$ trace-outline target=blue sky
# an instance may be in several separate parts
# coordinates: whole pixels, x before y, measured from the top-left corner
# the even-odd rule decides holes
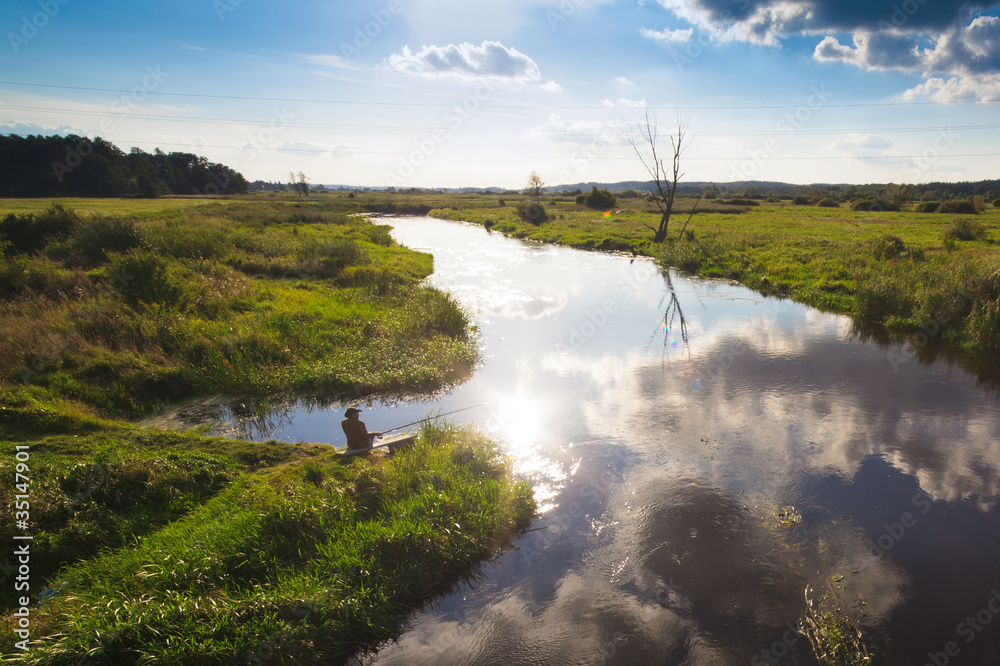
[[[287,180],[289,171],[302,171],[315,183],[409,187],[522,187],[533,170],[549,185],[646,178],[631,143],[648,108],[658,127],[660,150],[666,153],[679,122],[686,127],[682,167],[686,180],[868,183],[981,180],[1000,176],[1000,0],[977,3],[922,0],[379,0],[372,2],[205,0],[158,3],[7,0],[0,9],[4,38],[0,51],[0,133],[75,133],[106,138],[123,148],[189,150],[230,165],[251,179]]]

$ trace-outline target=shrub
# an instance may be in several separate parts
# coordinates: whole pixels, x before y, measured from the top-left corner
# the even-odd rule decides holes
[[[67,248],[71,255],[71,260],[86,266],[96,266],[106,261],[109,254],[126,252],[142,245],[144,240],[141,234],[132,221],[115,216],[94,216],[76,228],[68,240]]]
[[[793,196],[792,203],[794,205],[809,205],[813,202],[809,197],[801,195]]]
[[[517,205],[517,211],[520,217],[523,221],[538,225],[549,219],[547,213],[542,205],[531,201],[520,201]]]
[[[381,295],[387,294],[396,286],[406,283],[405,277],[385,267],[381,268],[375,266],[363,265],[361,266],[348,266],[341,273],[337,279],[337,283],[341,286],[371,288]]]
[[[924,201],[917,204],[914,208],[915,212],[922,213],[933,213],[937,211],[941,203],[936,201]]]
[[[53,240],[69,236],[80,223],[80,217],[71,209],[67,209],[55,202],[46,211],[36,214],[8,214],[0,223],[0,237],[9,242],[11,253],[32,253],[40,250]]]
[[[954,199],[942,203],[937,210],[938,213],[958,214],[975,214],[978,212],[973,202],[967,199]]]
[[[596,210],[607,210],[615,207],[617,202],[616,198],[613,193],[606,189],[598,190],[594,185],[591,192],[585,196],[585,205],[589,208]]]
[[[183,285],[174,278],[167,259],[147,250],[136,248],[124,254],[111,255],[108,270],[112,285],[122,296],[125,301],[134,307],[143,304],[177,304],[185,293]]]
[[[912,294],[912,290],[907,284],[906,277],[889,270],[889,263],[873,271],[869,271],[856,275],[854,281],[856,285],[856,310],[861,321],[871,324],[883,324],[888,319],[898,319],[910,316],[915,305]]]
[[[944,240],[963,240],[967,241],[984,238],[986,233],[986,229],[980,221],[970,218],[957,218],[944,233]]]
[[[884,199],[873,197],[868,197],[854,202],[851,207],[851,211],[876,212],[896,212],[900,211],[899,205]]]
[[[303,270],[308,273],[313,268],[315,277],[322,278],[335,278],[348,266],[366,265],[371,263],[370,256],[363,246],[356,242],[346,239],[334,239],[329,241],[313,242],[305,246],[300,254],[304,264],[309,268]]]
[[[893,259],[898,257],[905,253],[907,248],[903,240],[897,236],[886,234],[871,241],[872,251],[876,258],[883,260]]]
[[[816,207],[825,207],[832,208],[839,207],[840,204],[832,198],[823,198],[817,202]]]
[[[740,198],[733,198],[729,199],[720,199],[719,202],[720,203],[728,205],[743,206],[759,206],[758,202],[750,199]]]

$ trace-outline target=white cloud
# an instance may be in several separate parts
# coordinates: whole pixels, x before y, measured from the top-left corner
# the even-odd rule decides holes
[[[628,125],[619,121],[569,121],[557,114],[551,114],[545,123],[534,128],[533,132],[547,135],[550,140],[560,142],[591,144],[598,143],[605,145],[627,145],[630,129]]]
[[[539,68],[533,59],[513,48],[496,41],[484,41],[479,47],[470,43],[450,44],[443,46],[425,46],[417,53],[404,46],[402,53],[391,55],[386,62],[388,67],[400,72],[422,76],[490,77],[525,82],[538,82],[541,77]]]
[[[882,151],[892,149],[892,141],[878,134],[852,134],[829,144],[827,148],[853,154],[869,153],[873,151]]]
[[[923,98],[937,102],[980,101],[995,101],[1000,100],[1000,73],[993,74],[954,76],[946,80],[939,77],[933,77],[921,84],[904,92],[900,98],[906,101]]]
[[[0,135],[13,134],[21,136],[36,135],[46,136],[59,135],[64,136],[72,134],[80,136],[93,136],[98,133],[67,125],[62,125],[56,126],[31,122],[5,122],[0,124]]]
[[[286,141],[277,149],[281,151],[307,154],[309,153],[322,154],[337,157],[349,157],[353,154],[351,150],[348,146],[340,145],[328,145],[319,143],[299,141]]]
[[[626,89],[635,88],[636,84],[624,76],[619,76],[621,77],[616,77],[613,81],[613,83],[621,88]]]
[[[987,100],[1000,99],[1000,18],[989,16],[976,18],[964,27],[955,27],[937,36],[923,50],[913,36],[898,31],[874,33],[859,31],[853,35],[853,45],[844,45],[835,37],[827,36],[815,47],[814,56],[817,60],[841,62],[869,70],[890,70],[922,73],[926,81],[904,92],[901,99],[908,100],[924,97],[941,102]],[[935,76],[943,73],[948,77]]]
[[[606,99],[601,102],[605,107],[614,108],[642,108],[646,106],[647,102],[645,99],[641,100],[635,100],[627,98],[618,98],[615,100]]]
[[[815,48],[814,57],[821,61],[838,61],[871,70],[895,70],[914,71],[922,68],[925,56],[920,53],[918,45],[905,35],[892,33],[878,33],[858,32],[853,35],[853,46],[841,44],[837,38],[830,36],[825,37]]]
[[[929,81],[906,92],[905,98],[926,95],[941,101],[997,99],[998,89],[995,77],[1000,74],[1000,17],[980,13],[996,6],[998,0],[960,0],[944,3],[873,3],[868,0],[707,0],[657,0],[661,5],[706,33],[717,42],[738,41],[780,47],[783,39],[795,35],[825,35],[815,48],[814,58],[820,61],[845,63],[869,70],[921,73]],[[644,36],[665,41],[681,41],[677,31],[642,30]],[[835,35],[851,35],[848,43]],[[944,76],[939,83],[930,79]]]
[[[311,63],[327,67],[339,69],[358,70],[363,69],[354,62],[340,56],[329,54],[299,54],[302,58]]]
[[[647,29],[641,29],[640,33],[642,36],[655,41],[667,43],[683,43],[689,41],[693,35],[693,27],[686,29],[666,29],[658,31]]]

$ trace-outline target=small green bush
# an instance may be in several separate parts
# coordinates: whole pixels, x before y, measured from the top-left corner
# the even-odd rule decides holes
[[[527,222],[538,225],[549,219],[547,212],[541,204],[529,201],[519,201],[516,208],[521,220]]]
[[[970,218],[957,218],[944,233],[944,240],[961,240],[968,241],[985,238],[986,230],[983,224],[978,220]]]
[[[941,204],[940,202],[934,201],[924,201],[919,203],[915,206],[914,211],[920,213],[933,213],[937,211]]]
[[[975,205],[971,200],[965,199],[954,199],[942,203],[937,210],[938,213],[958,214],[975,214],[978,212]]]
[[[831,198],[823,198],[816,203],[816,207],[836,208],[840,206],[838,202]]]
[[[732,198],[730,199],[720,199],[719,202],[726,205],[743,206],[759,206],[759,202],[750,199],[740,198]]]
[[[854,202],[851,206],[851,211],[874,212],[897,212],[901,210],[899,205],[884,199],[873,197],[868,197]]]
[[[589,208],[596,210],[607,210],[615,207],[617,202],[616,198],[613,193],[606,189],[599,190],[594,185],[591,192],[585,196],[585,205]]]
[[[168,260],[148,250],[136,248],[124,254],[111,255],[107,271],[112,285],[129,305],[135,307],[141,304],[160,304],[173,305],[181,300],[185,292],[184,286],[174,276]]]
[[[801,195],[793,196],[792,203],[794,205],[809,205],[813,202],[809,197]]]
[[[895,259],[905,253],[907,249],[903,240],[898,236],[886,234],[871,241],[872,251],[876,258],[883,260]]]
[[[64,208],[61,204],[54,203],[46,211],[36,214],[8,214],[0,223],[0,237],[9,243],[9,252],[13,254],[37,252],[54,240],[67,237],[80,225],[80,218],[73,210]]]
[[[65,245],[53,254],[62,254],[63,249],[68,250],[70,262],[86,266],[97,266],[105,262],[111,253],[122,253],[144,245],[144,237],[132,221],[115,216],[94,216],[76,228]]]

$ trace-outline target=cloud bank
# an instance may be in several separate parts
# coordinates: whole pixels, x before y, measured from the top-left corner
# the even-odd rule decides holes
[[[780,47],[785,38],[796,35],[823,35],[814,52],[815,60],[848,64],[867,70],[908,72],[923,76],[927,81],[905,92],[904,99],[927,96],[939,101],[1000,99],[1000,17],[986,14],[1000,6],[999,0],[946,2],[933,2],[929,0],[850,0],[846,2],[821,0],[659,0],[660,4],[682,19],[708,33],[717,41],[738,41]]]
[[[388,68],[404,73],[422,76],[455,76],[471,78],[488,77],[524,82],[538,82],[541,78],[539,67],[533,59],[513,48],[496,41],[485,41],[478,46],[467,42],[460,44],[449,44],[445,46],[423,46],[419,52],[412,52],[409,47],[404,47],[401,53],[391,55],[386,62]]]

